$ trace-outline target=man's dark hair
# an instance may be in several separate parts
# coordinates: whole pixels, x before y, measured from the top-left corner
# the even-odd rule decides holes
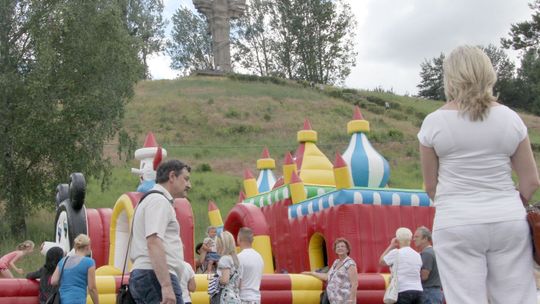
[[[160,184],[163,183],[167,182],[169,179],[169,174],[172,170],[173,171],[175,172],[175,176],[179,176],[184,168],[189,172],[191,172],[191,168],[186,164],[178,160],[174,159],[172,159],[161,163],[158,167],[156,171],[156,183]]]
[[[428,240],[430,242],[432,242],[432,236],[431,232],[428,228],[424,226],[421,226],[417,228],[417,231],[420,231],[422,238],[424,238]]]

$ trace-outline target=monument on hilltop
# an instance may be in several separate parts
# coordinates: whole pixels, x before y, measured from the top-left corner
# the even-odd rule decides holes
[[[212,48],[214,59],[214,65],[217,70],[224,72],[231,72],[230,45],[230,20],[240,17],[245,10],[246,7],[245,0],[193,0],[193,3],[196,9],[202,14],[206,16],[212,38]]]

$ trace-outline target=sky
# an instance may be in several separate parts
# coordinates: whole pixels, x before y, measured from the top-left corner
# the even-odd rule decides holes
[[[351,74],[346,78],[344,86],[359,89],[369,89],[380,88],[393,91],[398,94],[417,94],[417,86],[420,82],[420,64],[426,60],[439,56],[441,52],[447,54],[454,48],[462,44],[481,45],[493,44],[500,47],[500,38],[507,38],[511,24],[531,20],[532,11],[527,4],[533,0],[343,0],[350,5],[357,21],[356,38],[356,66],[352,68]],[[149,61],[149,68],[153,79],[172,79],[178,77],[178,72],[170,69],[170,59],[166,54],[152,55]],[[181,6],[193,9],[192,0],[164,0],[164,17],[170,20],[175,11]],[[519,53],[507,50],[509,57],[519,66]],[[170,23],[167,32],[171,29]]]

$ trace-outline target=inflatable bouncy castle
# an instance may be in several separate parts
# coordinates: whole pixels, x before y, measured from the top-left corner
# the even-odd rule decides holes
[[[414,231],[420,225],[431,227],[435,208],[423,190],[397,189],[388,187],[390,168],[387,161],[370,143],[367,134],[370,130],[369,122],[363,118],[360,109],[356,108],[352,120],[345,126],[351,140],[345,151],[338,151],[331,161],[317,146],[318,134],[305,119],[302,130],[297,132],[298,145],[295,153],[285,152],[282,168],[282,176],[278,178],[274,174],[276,163],[266,148],[256,163],[258,175],[246,169],[244,173],[243,191],[239,194],[238,202],[223,219],[218,207],[219,197],[209,203],[208,214],[211,225],[227,230],[236,235],[242,226],[251,227],[255,235],[253,247],[262,255],[265,262],[264,274],[261,286],[262,303],[319,303],[319,296],[324,287],[322,282],[310,276],[299,274],[303,271],[323,270],[337,258],[332,247],[335,238],[344,237],[351,243],[351,257],[356,261],[359,273],[357,303],[381,303],[389,276],[387,268],[379,266],[378,259],[398,227],[407,227]],[[141,166],[131,171],[141,178],[137,191],[122,194],[112,208],[88,209],[84,206],[85,183],[84,176],[79,173],[71,174],[69,183],[57,187],[57,212],[54,225],[54,239],[69,251],[77,234],[86,233],[91,237],[93,257],[96,261],[98,290],[101,303],[114,303],[120,282],[134,208],[144,193],[152,187],[156,167],[167,152],[158,146],[153,134],[149,133],[142,148],[134,152]],[[38,283],[24,279],[0,279],[0,303],[38,303]],[[185,199],[175,199],[174,206],[180,227],[186,261],[194,266],[194,219],[190,203]],[[197,290],[192,295],[193,303],[210,303],[207,292],[208,284],[207,275],[196,275]],[[132,266],[128,263],[126,271]]]
[[[387,160],[373,148],[366,135],[370,130],[369,122],[364,119],[357,106],[353,118],[347,125],[347,131],[351,137],[348,147],[342,154],[336,153],[334,164],[317,148],[317,132],[313,130],[309,121],[305,120],[303,129],[297,132],[298,146],[294,155],[285,153],[282,171],[284,175],[272,184],[267,184],[275,163],[266,150],[257,162],[257,167],[260,171],[257,181],[247,169],[244,175],[244,192],[240,192],[239,203],[235,205],[226,217],[224,228],[236,235],[241,226],[251,227],[256,235],[254,247],[265,259],[265,273],[289,273],[280,286],[284,289],[274,288],[262,291],[263,303],[318,303],[322,284],[317,288],[315,282],[289,274],[322,269],[331,265],[336,258],[332,245],[336,238],[345,237],[351,244],[351,257],[356,261],[359,273],[359,282],[357,294],[358,303],[381,303],[389,277],[388,268],[379,266],[378,259],[399,227],[407,227],[414,231],[419,226],[431,227],[434,214],[432,203],[424,190],[390,189],[387,184],[390,176],[390,168]]]

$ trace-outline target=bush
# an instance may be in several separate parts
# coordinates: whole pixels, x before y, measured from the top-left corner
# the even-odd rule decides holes
[[[200,172],[211,172],[212,170],[211,166],[207,163],[201,163],[203,164],[199,164],[196,168],[195,171]]]
[[[237,119],[241,117],[241,114],[237,111],[231,108],[229,108],[227,112],[224,115],[226,118]]]
[[[389,139],[397,141],[399,141],[403,140],[404,136],[403,132],[400,131],[395,129],[392,129],[388,130],[387,134],[389,138]]]
[[[225,129],[225,133],[228,135],[241,135],[250,133],[259,132],[260,128],[254,126],[248,125],[236,125]]]

